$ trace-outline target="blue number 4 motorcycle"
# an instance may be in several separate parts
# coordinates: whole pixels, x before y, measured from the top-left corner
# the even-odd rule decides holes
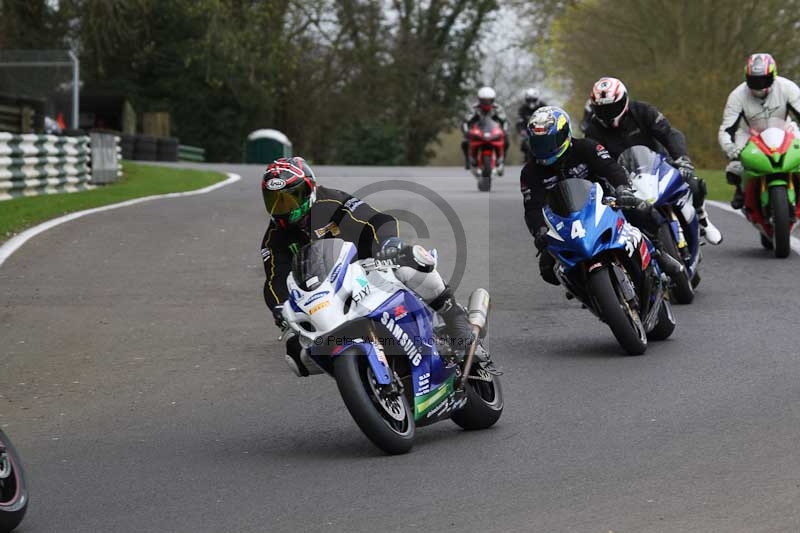
[[[503,396],[498,376],[488,367],[488,356],[479,342],[473,343],[462,363],[447,357],[450,347],[441,342],[441,326],[435,328],[434,315],[424,302],[396,278],[393,271],[398,267],[391,261],[357,260],[356,246],[340,239],[324,239],[307,245],[299,251],[287,281],[291,297],[283,307],[283,317],[302,347],[298,360],[287,355],[287,361],[298,375],[328,373],[334,377],[345,405],[360,429],[376,446],[391,454],[405,453],[412,447],[416,428],[449,418],[464,429],[482,429],[490,427],[500,418],[503,408]],[[470,323],[481,338],[485,335],[490,295],[478,288],[470,297],[468,310]]]
[[[543,210],[548,229],[548,250],[557,260],[555,273],[568,291],[568,297],[574,297],[610,327],[615,337],[629,355],[640,355],[646,351],[648,340],[662,340],[670,336],[676,326],[667,294],[667,278],[652,257],[653,246],[640,230],[628,223],[620,211],[613,209],[614,198],[603,198],[603,189],[599,184],[580,179],[568,179],[557,183],[548,194],[548,203]]]
[[[670,277],[670,293],[675,302],[686,305],[693,301],[695,289],[700,280],[699,271],[699,263],[701,259],[700,246],[699,221],[692,203],[692,193],[676,169],[668,163],[665,157],[644,146],[637,145],[627,149],[619,156],[619,162],[631,173],[631,182],[638,197],[652,205],[661,214],[665,221],[658,229],[658,238],[662,245],[664,251],[684,265],[684,272]]]

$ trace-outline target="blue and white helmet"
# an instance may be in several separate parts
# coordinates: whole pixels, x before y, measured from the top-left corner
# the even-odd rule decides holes
[[[572,135],[569,115],[562,109],[554,106],[545,106],[535,111],[529,120],[527,125],[529,145],[534,158],[538,164],[548,166],[554,164],[567,150],[571,146]]]

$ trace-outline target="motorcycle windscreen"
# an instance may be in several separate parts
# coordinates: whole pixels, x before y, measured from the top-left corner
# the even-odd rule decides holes
[[[661,162],[661,158],[656,152],[645,146],[637,145],[628,148],[620,154],[618,161],[628,172],[632,184],[636,192],[636,196],[654,204],[659,197],[659,183],[658,168]]]
[[[582,210],[593,188],[593,183],[583,179],[572,178],[558,182],[547,194],[547,202],[552,212],[561,217],[568,217],[571,213],[578,212]]]
[[[347,244],[344,240],[336,238],[322,239],[305,245],[295,256],[292,263],[292,274],[301,289],[305,291],[311,291],[320,285],[334,268],[341,254],[343,247]]]
[[[637,145],[628,148],[619,155],[618,162],[631,174],[654,174],[657,167],[657,153],[645,146]]]
[[[770,117],[768,118],[754,118],[750,120],[748,124],[751,135],[756,135],[769,129],[774,128],[781,130],[787,129],[787,127],[791,127],[790,123],[783,119],[778,117]]]
[[[478,126],[482,132],[487,132],[491,133],[495,128],[499,128],[499,124],[489,115],[485,115],[480,118],[478,122]]]

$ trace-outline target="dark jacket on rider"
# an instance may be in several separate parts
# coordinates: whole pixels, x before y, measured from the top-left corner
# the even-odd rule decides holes
[[[521,134],[527,129],[527,124],[530,118],[535,111],[540,108],[549,105],[540,99],[537,99],[530,103],[524,102],[518,109],[517,132]]]
[[[292,257],[306,244],[320,239],[336,237],[357,244],[359,260],[372,257],[381,243],[390,237],[398,237],[399,225],[396,218],[376,210],[360,199],[342,191],[317,185],[316,198],[305,223],[285,229],[281,229],[273,225],[269,226],[262,240],[261,251],[266,277],[264,288],[264,296],[267,306],[271,309],[283,303],[288,297],[286,279],[291,270]]]
[[[638,101],[630,101],[628,111],[622,118],[618,127],[605,127],[598,120],[596,116],[592,116],[585,131],[585,137],[600,142],[605,146],[612,157],[616,159],[626,149],[635,145],[644,145],[653,150],[675,159],[687,155],[686,139],[683,133],[673,127],[662,113],[652,105]]]
[[[474,105],[470,113],[467,114],[462,125],[462,131],[465,137],[473,124],[488,114],[492,119],[499,123],[503,130],[508,134],[508,119],[502,106],[496,103],[488,113],[482,110],[478,104]]]
[[[539,165],[532,159],[523,168],[521,174],[521,190],[523,197],[525,222],[532,235],[536,237],[540,229],[547,226],[541,209],[546,205],[546,195],[548,190],[553,188],[557,182],[570,178],[581,178],[615,187],[629,184],[627,173],[623,167],[617,163],[603,146],[590,140],[573,138],[570,146],[565,154],[554,164],[549,166]]]

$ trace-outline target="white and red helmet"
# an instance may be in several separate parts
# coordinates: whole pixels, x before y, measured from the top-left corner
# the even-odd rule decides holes
[[[594,84],[591,93],[591,104],[594,115],[600,123],[607,127],[618,127],[621,120],[627,111],[629,106],[629,100],[626,87],[619,79],[608,77],[603,77]]]
[[[482,110],[487,113],[493,108],[496,96],[496,94],[493,88],[487,86],[481,87],[478,92],[478,99],[479,105]]]
[[[777,67],[774,59],[769,53],[757,53],[749,56],[745,69],[746,83],[752,94],[758,98],[764,99],[768,94],[773,83],[777,75]]]

